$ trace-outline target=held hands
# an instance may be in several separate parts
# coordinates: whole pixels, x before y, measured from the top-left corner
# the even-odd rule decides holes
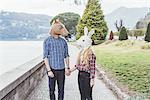
[[[66,68],[65,69],[65,74],[68,76],[70,76],[71,72],[70,69]],[[50,71],[52,70],[48,71],[48,76],[52,78],[54,77],[54,75],[52,71]]]
[[[65,69],[65,74],[68,76],[70,76],[71,72],[70,69],[66,68]]]

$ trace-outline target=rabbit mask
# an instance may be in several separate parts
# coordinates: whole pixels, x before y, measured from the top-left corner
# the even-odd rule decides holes
[[[79,38],[76,43],[76,45],[80,47],[81,49],[85,49],[90,47],[92,45],[92,41],[91,37],[94,33],[95,32],[94,29],[91,29],[90,33],[89,31],[88,33],[88,29],[85,25],[84,30],[84,35]]]

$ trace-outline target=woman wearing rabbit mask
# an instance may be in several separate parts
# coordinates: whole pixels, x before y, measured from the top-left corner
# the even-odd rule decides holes
[[[94,32],[93,28],[89,33],[87,27],[85,27],[84,30],[84,35],[82,36],[81,37],[77,42],[77,47],[78,45],[81,49],[81,50],[78,55],[77,60],[75,67],[72,68],[71,71],[72,72],[77,69],[79,70],[78,77],[78,81],[79,89],[81,97],[81,100],[92,100],[92,89],[94,85],[95,71],[95,65],[96,57],[93,52],[91,48],[91,46],[92,42],[91,37]]]

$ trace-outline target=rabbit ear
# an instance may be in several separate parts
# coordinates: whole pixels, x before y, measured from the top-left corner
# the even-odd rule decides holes
[[[86,35],[87,37],[88,33],[88,29],[85,25],[84,30],[84,35]]]
[[[91,37],[95,32],[94,28],[93,30],[92,28],[88,35],[89,36]]]

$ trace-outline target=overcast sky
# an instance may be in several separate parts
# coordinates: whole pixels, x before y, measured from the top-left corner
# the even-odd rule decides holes
[[[41,14],[45,14],[53,16],[57,15],[59,13],[73,11],[71,12],[75,12],[81,15],[83,12],[85,8],[85,5],[82,5],[78,6],[73,3],[73,0],[65,0],[65,2],[64,2],[61,0],[0,0],[0,10],[8,11],[23,12],[32,13]],[[100,0],[101,4],[105,14],[107,14],[118,8],[123,6],[124,7],[132,8],[133,7],[150,7],[150,0]]]

